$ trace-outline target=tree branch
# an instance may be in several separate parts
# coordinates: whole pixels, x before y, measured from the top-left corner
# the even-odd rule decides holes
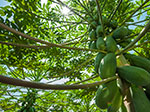
[[[47,28],[44,29],[53,29],[60,28],[73,25],[75,26],[81,24],[81,23],[84,24],[88,24],[86,23],[85,23],[81,21],[77,23],[72,23],[66,24],[59,26]]]
[[[139,25],[135,24],[132,26],[143,27],[145,27],[143,25]]]
[[[87,30],[85,33],[79,36],[74,38],[75,39],[67,40],[63,43],[61,45],[65,46],[63,45],[69,45],[71,43],[75,43],[71,41],[73,41],[80,38],[85,37],[83,36],[87,35]],[[79,41],[74,41],[77,42]]]
[[[150,28],[150,21],[149,21],[139,34],[137,37],[138,38],[136,38],[130,43],[121,51],[116,55],[118,55],[124,52],[128,51],[128,49],[129,49],[137,42],[145,35]]]
[[[122,42],[128,39],[133,38],[133,37],[138,35],[140,33],[138,33],[131,35],[127,36],[121,40],[117,41],[117,44]]]
[[[147,42],[144,42],[135,46],[131,47],[131,49],[138,47],[140,47],[145,44],[150,43],[150,41],[145,41]]]
[[[112,14],[109,19],[110,22],[111,20],[115,14],[121,4],[123,0],[120,0],[117,6],[114,10]]]
[[[79,43],[79,41],[74,41],[75,42],[65,43],[62,45],[68,45],[75,44]],[[82,43],[90,41],[95,41],[97,39],[90,39],[88,40],[84,40],[80,41]]]
[[[27,48],[38,49],[42,49],[47,48],[52,46],[42,46],[32,45],[28,45],[15,43],[6,42],[0,41],[0,44],[8,45],[22,47]]]
[[[144,22],[150,20],[149,18],[146,18],[146,19],[136,22],[131,23],[127,23],[127,25],[133,25]]]
[[[76,0],[78,1],[80,6],[84,8],[85,11],[86,9],[86,14],[88,14],[92,19],[93,17],[86,6],[84,5],[86,5],[83,0],[82,0],[83,4],[82,4],[80,0]]]
[[[145,12],[150,10],[150,9],[146,9],[148,10],[145,10],[131,17],[134,17],[144,13]]]
[[[135,11],[133,10],[130,11],[120,15],[117,17],[115,18],[119,18],[125,16],[126,16],[126,15],[131,13]],[[147,6],[141,7],[143,9],[149,6],[150,6],[150,5],[145,5]],[[134,17],[133,15],[132,17]]]
[[[6,25],[2,23],[0,23],[0,27],[9,31],[16,34],[28,39],[33,40],[37,42],[39,42],[43,44],[46,44],[51,46],[55,46],[56,48],[57,45],[52,43],[50,43],[46,41],[35,38],[25,34],[21,32],[14,30],[16,29],[11,28]],[[59,46],[60,45],[58,45],[58,46]]]
[[[79,82],[77,82],[71,85],[78,84],[79,84],[93,79],[99,77],[99,75],[96,75],[96,76],[83,80]]]
[[[142,8],[140,7],[142,7],[148,2],[150,1],[148,0],[147,0],[136,9],[132,12],[132,14],[123,21],[120,26],[124,25],[124,23],[128,20],[140,9]]]
[[[146,50],[150,50],[150,48],[143,46],[139,47],[142,48]]]
[[[65,90],[80,89],[86,89],[92,87],[97,86],[104,83],[117,79],[117,76],[112,77],[105,79],[104,80],[93,83],[78,85],[72,85],[56,84],[49,84],[34,82],[27,81],[18,79],[12,78],[6,76],[0,75],[0,82],[3,83],[11,85],[18,86],[33,88],[40,89],[45,89],[49,90],[47,89],[60,90]]]
[[[102,14],[99,2],[97,1],[99,0],[96,0],[97,10],[98,8],[98,13],[100,20],[103,31],[105,37],[105,34],[106,36],[104,26],[102,18]]]
[[[0,27],[5,29],[11,32],[21,36],[28,39],[33,40],[40,43],[45,44],[51,47],[55,47],[67,49],[78,50],[89,51],[93,51],[107,53],[106,51],[93,49],[79,48],[70,47],[59,45],[61,44],[56,44],[52,43],[42,40],[35,38],[20,32],[15,30],[15,29],[9,27],[2,23],[0,23]]]

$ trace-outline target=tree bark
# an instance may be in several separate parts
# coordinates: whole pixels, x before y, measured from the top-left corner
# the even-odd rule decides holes
[[[124,104],[127,110],[127,112],[135,112],[134,106],[132,100],[130,89],[129,90],[130,84],[129,83],[122,79],[121,80],[122,86],[121,90],[122,90]],[[117,66],[119,67],[124,66],[129,66],[129,65],[126,60],[124,56],[122,55],[120,55],[116,58],[118,58]]]

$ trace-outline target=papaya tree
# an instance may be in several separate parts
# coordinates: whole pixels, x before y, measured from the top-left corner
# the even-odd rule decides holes
[[[9,5],[0,7],[0,103],[0,111],[9,112],[85,112],[149,112],[150,106],[150,34],[150,13],[149,0],[47,0],[44,4],[42,0],[7,0]]]

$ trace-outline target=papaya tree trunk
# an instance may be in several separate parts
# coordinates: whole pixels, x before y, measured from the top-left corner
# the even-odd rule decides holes
[[[125,107],[126,107],[127,111],[128,112],[135,112],[134,106],[132,100],[130,89],[129,90],[130,84],[126,82],[126,81],[121,79],[121,80],[123,87],[122,85],[122,90],[123,98],[125,99],[123,99]],[[129,65],[127,62],[127,61],[123,55],[119,55],[118,57],[117,66],[125,66]]]
[[[135,112],[134,106],[132,101],[131,92],[130,94],[129,84],[125,81],[124,80],[122,81],[123,85],[124,99],[123,99],[125,107],[126,105],[127,112]]]

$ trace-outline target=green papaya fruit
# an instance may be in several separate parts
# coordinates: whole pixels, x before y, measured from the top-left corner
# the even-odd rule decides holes
[[[98,70],[101,59],[106,55],[103,53],[101,53],[99,52],[96,57],[95,59],[94,66],[95,72],[98,73]]]
[[[29,107],[28,112],[35,112],[33,107]]]
[[[110,52],[115,53],[117,49],[117,44],[115,40],[110,36],[109,35],[106,39],[106,48],[108,52]]]
[[[104,109],[108,108],[108,106],[112,98],[111,99],[112,96],[109,91],[107,87],[104,86],[106,85],[100,85],[100,86],[97,91],[96,94],[95,102],[98,107],[102,109]]]
[[[132,100],[135,108],[135,112],[149,112],[150,110],[150,102],[144,92],[142,88],[139,88],[135,86],[133,86],[131,87],[132,95]]]
[[[124,37],[129,35],[130,33],[130,31],[125,27],[122,26],[118,28],[113,32],[112,37],[115,39],[120,39],[124,38]]]
[[[92,23],[90,24],[93,29],[95,29],[97,26],[97,22],[96,21],[92,21],[94,22],[90,22]]]
[[[106,48],[105,42],[104,41],[102,37],[99,37],[96,42],[96,45],[97,49],[101,50],[105,50]]]
[[[112,105],[108,108],[108,112],[117,112],[121,106],[122,104],[122,98],[123,98],[119,90],[117,91],[116,92],[116,93],[112,101]]]
[[[117,86],[117,82],[118,81],[115,80],[105,83],[106,87],[111,91],[115,91],[115,93],[118,88]]]
[[[112,29],[116,29],[118,25],[117,21],[113,20],[114,21],[110,22],[110,27],[112,27]]]
[[[109,53],[101,60],[100,65],[98,71],[99,74],[102,79],[104,79],[110,77],[115,76],[116,70],[116,65],[117,67],[116,61],[116,57],[114,53]]]
[[[89,35],[90,37],[90,39],[96,39],[96,32],[97,31],[94,30],[90,31]]]
[[[117,81],[115,80],[105,83],[105,85],[109,90],[113,96],[114,96],[114,95],[118,89],[119,89],[117,85]]]
[[[89,23],[90,23],[94,20],[90,17],[87,18],[88,22]]]
[[[22,112],[27,112],[27,110],[23,110]]]
[[[117,68],[118,75],[122,78],[129,82],[130,83],[140,86],[144,86],[149,84],[150,82],[150,74],[145,70],[141,68],[133,66],[124,66]]]
[[[96,42],[94,40],[90,45],[90,49],[97,49],[96,46]]]
[[[138,56],[131,54],[125,54],[124,56],[127,58],[131,65],[143,68],[144,69],[149,72],[150,72],[150,60],[146,58],[139,56]]]
[[[122,48],[126,47],[131,41],[130,39],[127,39],[123,41],[119,43],[118,43]]]
[[[116,94],[116,91],[120,90],[119,89],[117,85],[117,84],[116,80],[113,80],[113,81],[105,83],[105,85],[108,89],[110,94],[110,103],[111,103],[113,99]]]
[[[102,35],[103,31],[102,26],[100,25],[98,25],[96,29],[96,35],[98,36]]]
[[[107,96],[108,98],[109,93],[108,89],[101,86],[100,86],[97,91],[96,94],[95,102],[97,106],[101,109],[105,109],[108,108],[107,100]]]
[[[102,16],[103,23],[104,25],[108,25],[109,23],[108,17],[107,19],[105,16]]]
[[[94,19],[97,23],[99,21],[99,17],[98,14],[95,14]]]

